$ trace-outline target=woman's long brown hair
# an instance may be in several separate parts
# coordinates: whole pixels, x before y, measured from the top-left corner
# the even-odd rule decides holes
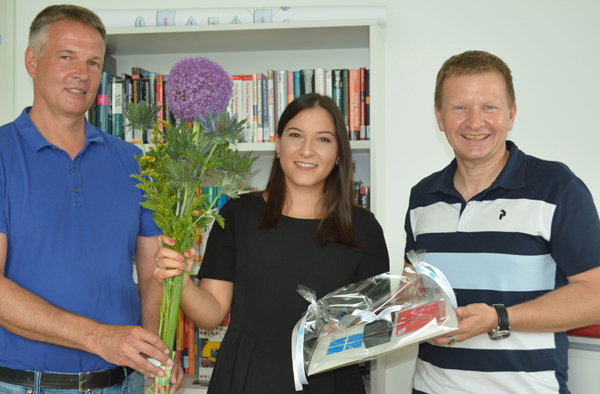
[[[302,111],[315,108],[324,108],[331,116],[335,126],[339,160],[326,179],[322,198],[323,216],[318,225],[317,232],[318,242],[322,246],[331,241],[344,244],[356,250],[362,248],[356,240],[353,229],[352,216],[356,206],[354,202],[354,190],[352,180],[352,155],[348,133],[343,116],[339,108],[331,98],[315,93],[311,93],[300,96],[288,105],[282,114],[278,123],[277,135],[281,138],[287,124]],[[276,227],[282,212],[286,196],[286,189],[285,176],[279,159],[275,157],[272,167],[268,184],[264,192],[268,194],[266,212],[258,228],[272,228]]]

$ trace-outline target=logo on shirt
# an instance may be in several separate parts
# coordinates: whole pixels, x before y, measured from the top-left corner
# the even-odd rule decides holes
[[[499,219],[500,220],[502,220],[503,217],[506,216],[506,211],[502,209],[500,212]]]

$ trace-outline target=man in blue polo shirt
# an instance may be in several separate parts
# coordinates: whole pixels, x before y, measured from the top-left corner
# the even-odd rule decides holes
[[[455,313],[461,318],[458,331],[420,346],[413,383],[413,393],[536,393],[567,393],[567,362],[568,340],[564,330],[600,322],[600,222],[591,194],[583,183],[564,164],[541,160],[527,155],[506,139],[514,121],[517,110],[510,69],[501,59],[486,52],[469,51],[447,59],[438,74],[435,95],[435,113],[439,127],[454,150],[455,158],[446,168],[424,179],[412,189],[405,225],[407,236],[406,251],[426,249],[425,260],[443,270],[456,292],[459,306]]]
[[[105,393],[141,393],[144,385],[141,373],[148,376],[165,374],[143,357],[150,356],[167,365],[172,365],[166,345],[157,337],[161,286],[153,277],[154,256],[159,246],[160,229],[155,225],[151,213],[140,206],[143,196],[130,175],[140,171],[133,156],[140,153],[139,148],[104,133],[86,122],[85,114],[96,97],[104,56],[106,32],[98,16],[85,8],[65,5],[48,7],[37,15],[30,28],[29,46],[25,54],[26,69],[33,80],[34,102],[15,121],[0,128],[0,392],[72,392],[105,389]],[[180,387],[182,376],[179,367],[175,369],[172,391]],[[133,280],[133,255],[137,263],[138,287]]]

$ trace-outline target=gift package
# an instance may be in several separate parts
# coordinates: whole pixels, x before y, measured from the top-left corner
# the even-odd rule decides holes
[[[296,390],[302,390],[302,385],[307,383],[307,376],[378,357],[414,344],[447,334],[458,329],[458,321],[454,311],[457,306],[454,292],[441,271],[421,260],[422,253],[411,252],[407,255],[412,265],[405,268],[401,274],[385,273],[338,289],[317,300],[314,291],[300,285],[298,291],[310,304],[307,311],[298,322],[292,334],[292,358]]]

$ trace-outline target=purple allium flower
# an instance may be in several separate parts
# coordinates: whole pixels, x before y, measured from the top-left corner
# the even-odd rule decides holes
[[[218,113],[222,112],[228,104],[230,99],[233,85],[228,73],[218,64],[202,57],[186,58],[181,60],[173,66],[169,75],[168,82],[165,93],[168,106],[174,115],[186,121],[194,121],[198,115],[205,116],[209,109]]]

